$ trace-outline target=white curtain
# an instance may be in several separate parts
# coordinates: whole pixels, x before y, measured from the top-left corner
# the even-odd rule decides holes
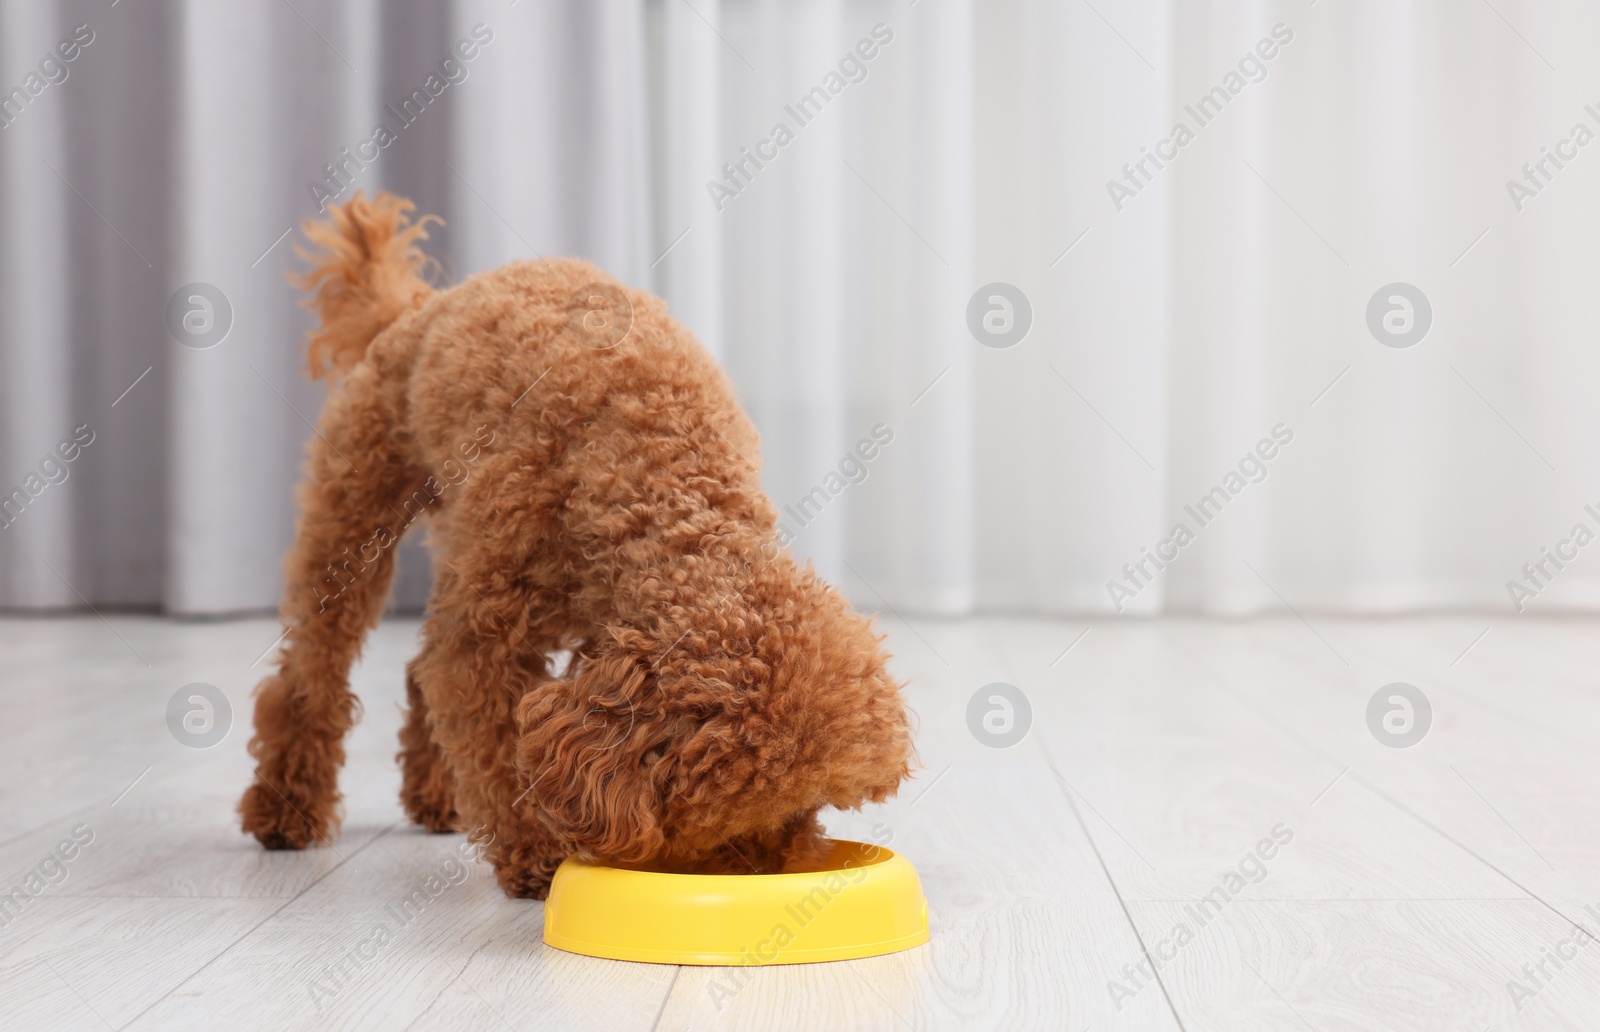
[[[532,254],[580,254],[657,293],[728,367],[764,436],[765,478],[793,544],[864,607],[924,612],[1362,612],[1465,608],[1528,612],[1600,608],[1600,564],[1573,540],[1578,523],[1600,535],[1600,488],[1592,315],[1600,154],[1574,127],[1600,133],[1591,48],[1600,14],[1574,2],[1270,4],[928,0],[580,0],[143,3],[0,1],[0,301],[0,606],[133,606],[197,615],[271,609],[293,521],[291,485],[322,394],[299,374],[305,317],[286,282],[294,226],[325,192],[396,189],[448,221],[430,245],[449,280]],[[981,345],[967,325],[974,293],[1000,282],[1027,298],[1032,327],[1013,347]],[[1427,298],[1432,322],[1419,344],[1387,347],[1368,326],[1369,299],[1394,282]],[[168,328],[168,299],[196,282],[216,288],[231,313],[226,338],[206,348]],[[395,604],[414,609],[426,595],[426,558],[414,542],[403,555]]]

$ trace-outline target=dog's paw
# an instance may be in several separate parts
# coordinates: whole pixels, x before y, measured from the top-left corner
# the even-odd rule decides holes
[[[400,796],[403,809],[413,823],[433,833],[441,833],[465,830],[454,806],[455,788],[453,779],[446,776],[440,768],[434,768],[428,777],[419,776],[414,766],[405,766]]]
[[[511,898],[523,898],[537,900],[546,900],[554,871],[539,871],[516,866],[506,866],[496,869],[496,877],[504,893]]]
[[[327,828],[314,825],[316,807],[297,807],[270,786],[257,782],[248,789],[240,803],[242,829],[253,836],[266,848],[271,850],[302,849],[319,839],[327,839]],[[305,810],[313,811],[309,816]]]
[[[407,814],[413,823],[434,834],[456,832],[465,830],[453,806],[442,804],[436,801],[425,801],[406,798],[403,803]]]

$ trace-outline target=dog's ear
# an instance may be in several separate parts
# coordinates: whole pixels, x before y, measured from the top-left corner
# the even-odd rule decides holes
[[[517,706],[518,766],[523,779],[531,785],[528,796],[542,820],[557,836],[597,859],[640,863],[658,855],[664,844],[662,824],[666,767],[659,755],[667,738],[658,702],[650,697],[653,675],[640,656],[617,650],[584,661],[573,678],[548,682],[528,693]]]

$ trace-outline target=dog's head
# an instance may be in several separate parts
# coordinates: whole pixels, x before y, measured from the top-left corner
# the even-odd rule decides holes
[[[655,864],[683,870],[775,870],[821,835],[814,815],[823,806],[850,808],[887,799],[909,774],[910,734],[898,684],[886,674],[877,641],[859,618],[850,615],[858,626],[839,633],[771,643],[779,647],[733,656],[720,654],[690,631],[669,655],[637,638],[609,642],[565,680],[546,683],[525,696],[518,708],[518,761],[535,813],[554,833],[584,855],[613,862]]]

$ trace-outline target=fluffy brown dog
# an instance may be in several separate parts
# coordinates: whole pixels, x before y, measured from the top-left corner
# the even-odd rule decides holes
[[[654,297],[624,288],[585,261],[519,262],[436,294],[420,277],[428,217],[412,224],[410,201],[358,196],[306,230],[319,264],[304,280],[322,323],[310,340],[311,374],[335,379],[308,456],[282,614],[290,633],[276,672],[259,686],[250,749],[258,770],[240,805],[244,828],[269,848],[301,848],[336,829],[344,736],[358,713],[347,674],[390,589],[395,542],[425,514],[437,571],[420,653],[408,666],[402,800],[411,819],[432,830],[470,829],[508,894],[543,898],[555,867],[570,853],[679,870],[773,872],[814,858],[823,842],[817,811],[885,800],[908,774],[911,745],[904,706],[876,635],[837,593],[775,546],[775,511],[757,484],[757,436],[716,364]],[[572,654],[564,671],[552,670],[552,654]]]

